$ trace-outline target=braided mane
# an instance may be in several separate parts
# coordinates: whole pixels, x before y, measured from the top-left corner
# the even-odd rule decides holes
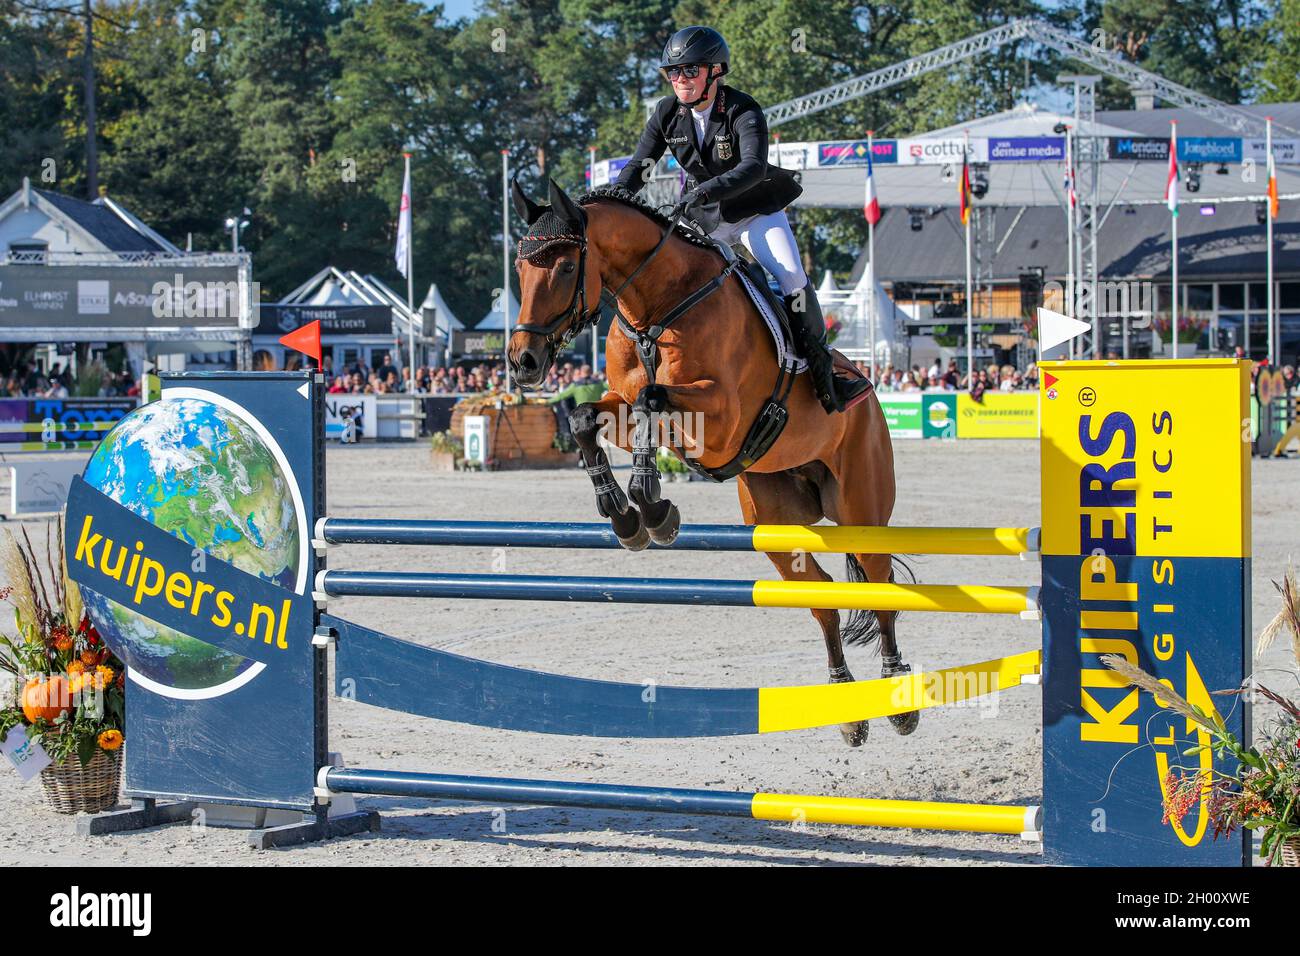
[[[562,221],[554,211],[548,208],[529,228],[527,234],[518,243],[519,256],[538,266],[560,246],[581,243],[581,236],[572,233],[570,225]],[[638,195],[620,186],[612,184],[594,189],[575,200],[580,206],[602,201],[610,201],[630,208],[650,218],[661,230],[669,224],[669,218],[647,203]],[[675,230],[677,237],[700,248],[716,251],[714,244],[691,229],[679,223]]]
[[[586,205],[603,200],[608,200],[633,209],[647,216],[662,229],[669,224],[670,219],[642,199],[639,195],[617,185],[612,184],[598,187],[575,200],[580,205]],[[716,251],[716,246],[693,230],[679,223],[675,231],[676,236],[701,248]]]

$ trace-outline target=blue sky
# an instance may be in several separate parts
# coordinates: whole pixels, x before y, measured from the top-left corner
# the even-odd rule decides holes
[[[463,17],[472,17],[478,4],[478,0],[439,0],[444,8],[444,16],[449,20],[454,20]]]

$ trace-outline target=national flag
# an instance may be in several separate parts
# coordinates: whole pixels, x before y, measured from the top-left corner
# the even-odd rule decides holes
[[[405,154],[406,166],[399,215],[398,232],[395,256],[397,269],[403,276],[407,275],[412,226],[410,163],[410,154]]]
[[[1268,157],[1268,177],[1267,192],[1269,199],[1269,206],[1270,218],[1276,220],[1279,212],[1279,198],[1274,156],[1270,150]]]
[[[868,162],[868,168],[865,188],[864,215],[868,222],[873,226],[878,223],[881,217],[880,209],[874,185],[873,166],[871,151],[869,149],[867,154]]]
[[[1178,215],[1178,180],[1179,174],[1176,156],[1176,139],[1171,135],[1169,150],[1169,165],[1164,197],[1167,206],[1172,215]]]
[[[1071,163],[1067,163],[1065,171],[1063,184],[1069,203],[1071,207],[1077,207],[1076,176],[1075,171]]]
[[[960,218],[963,226],[968,225],[971,205],[971,194],[969,170],[966,156],[964,152],[960,184]]]

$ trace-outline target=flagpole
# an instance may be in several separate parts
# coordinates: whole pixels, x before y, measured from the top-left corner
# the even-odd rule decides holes
[[[1180,301],[1178,282],[1178,221],[1177,198],[1178,182],[1176,121],[1171,119],[1171,166],[1174,176],[1173,181],[1169,186],[1170,193],[1172,228],[1171,240],[1172,266],[1172,358],[1178,359],[1178,344]]]
[[[598,378],[599,324],[599,319],[593,324],[591,330],[592,366],[592,378]],[[596,185],[594,181],[596,146],[589,146],[589,191],[595,189]]]
[[[508,185],[508,150],[504,149],[500,152],[502,156],[502,179],[503,273],[502,299],[504,339],[503,349],[505,361],[505,391],[508,395],[511,390],[511,380],[508,348],[511,335],[511,320],[509,314],[510,282],[509,190]]]
[[[1268,170],[1266,233],[1266,269],[1267,291],[1266,305],[1268,328],[1268,352],[1270,367],[1276,368],[1279,360],[1276,354],[1274,285],[1273,262],[1273,198],[1276,193],[1275,178],[1275,167],[1272,150],[1272,134],[1273,122],[1272,117],[1266,117],[1266,161]]]
[[[966,194],[966,184],[964,178],[961,187],[963,201],[967,204],[964,229],[966,275],[965,280],[966,332],[968,375],[968,387],[973,384],[975,371],[973,361],[973,335],[972,290],[970,231],[971,212]],[[968,168],[969,148],[969,131],[964,131],[963,178]]]
[[[417,390],[415,330],[415,320],[413,304],[413,235],[408,235],[406,259],[407,297],[410,363],[410,390],[413,395]],[[406,182],[410,184],[411,153],[404,153]],[[406,214],[411,223],[411,232],[413,232],[413,210],[409,205]],[[413,203],[413,197],[407,201]]]
[[[868,247],[870,270],[870,283],[868,293],[869,344],[868,375],[873,382],[877,381],[875,371],[877,318],[876,313],[875,288],[878,278],[875,273],[874,264],[874,223],[868,217]],[[868,140],[869,162],[874,160],[874,130],[868,130]],[[869,166],[869,176],[873,171]]]

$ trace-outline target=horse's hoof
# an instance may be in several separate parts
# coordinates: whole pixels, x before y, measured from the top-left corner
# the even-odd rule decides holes
[[[626,549],[630,551],[640,551],[646,549],[650,543],[651,537],[650,533],[639,520],[636,531],[633,535],[626,537],[619,535],[618,537],[621,545]]]
[[[850,747],[859,747],[867,740],[869,733],[869,724],[865,721],[852,724],[842,724],[839,729],[843,739]]]
[[[654,543],[663,546],[671,545],[677,537],[681,526],[681,518],[679,510],[674,504],[669,504],[668,510],[662,522],[656,527],[648,529],[649,536]]]
[[[889,715],[888,719],[896,733],[901,736],[911,735],[919,726],[920,714],[919,710],[900,714]],[[882,667],[881,677],[886,678],[911,673],[912,669],[909,665],[900,662],[892,665],[888,664]]]

